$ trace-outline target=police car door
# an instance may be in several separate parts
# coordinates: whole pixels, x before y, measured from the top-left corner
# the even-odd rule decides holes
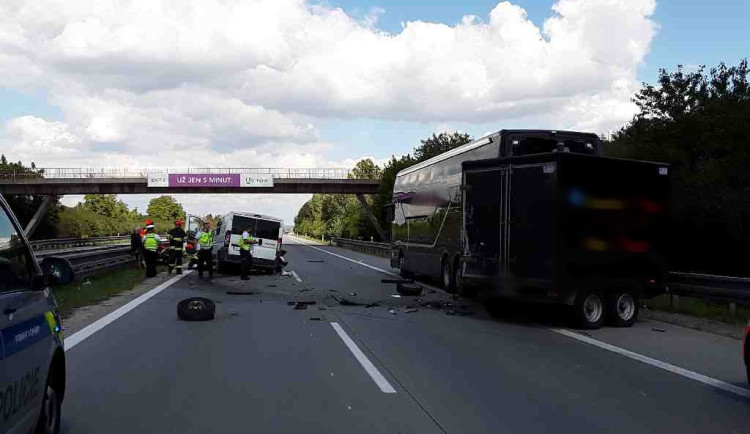
[[[40,272],[18,224],[9,214],[4,201],[0,200],[0,338],[3,342],[0,346],[0,432],[26,430],[34,426],[40,412],[47,373],[55,346],[53,335],[45,315],[51,305],[45,290],[34,290]]]

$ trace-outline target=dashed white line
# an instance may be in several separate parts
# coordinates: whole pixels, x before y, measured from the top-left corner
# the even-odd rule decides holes
[[[64,345],[66,352],[81,342],[119,318],[181,279],[193,271],[188,270],[179,275],[175,276],[117,309],[100,319],[80,330],[64,340]]]
[[[300,282],[301,284],[302,280],[295,271],[291,271],[292,276],[299,282]]]
[[[387,380],[365,355],[343,329],[337,322],[332,322],[331,324],[333,328],[365,370],[370,376],[383,393],[396,393],[396,391]]]
[[[723,390],[746,398],[750,398],[750,390],[710,377],[652,358],[600,341],[582,335],[565,329],[549,329],[552,331],[580,341],[621,355],[676,374]]]

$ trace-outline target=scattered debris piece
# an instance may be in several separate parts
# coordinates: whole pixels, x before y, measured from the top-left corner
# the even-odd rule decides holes
[[[393,294],[389,297],[394,298],[401,298],[401,295],[397,294]]]
[[[292,275],[291,272],[287,271],[282,271],[281,274],[281,276],[290,276]]]
[[[407,313],[412,313],[419,312],[419,309],[413,308],[409,309],[408,309],[404,312]]]
[[[308,263],[321,263],[325,262],[325,260],[307,260]]]
[[[307,304],[297,302],[294,306],[294,310],[303,310],[307,309]]]
[[[349,295],[350,296],[355,296],[358,294],[354,292],[350,292]]]
[[[307,288],[302,288],[304,289],[300,289],[299,292],[307,292],[312,291],[311,289]]]
[[[277,285],[275,284],[268,284],[265,286],[270,287],[277,287]]]
[[[87,278],[88,279],[85,279],[82,283],[83,286],[87,286],[92,284],[91,280]]]
[[[226,291],[226,294],[233,295],[254,295],[254,292],[248,291]]]
[[[428,301],[421,303],[422,307],[427,307],[439,309],[444,309],[442,308],[446,307],[446,303],[442,301]]]
[[[652,327],[652,331],[660,332],[662,333],[666,333],[667,331],[663,329],[653,328]]]
[[[374,303],[369,303],[364,305],[365,308],[371,308],[381,306],[377,303],[373,302]]]
[[[345,298],[340,298],[340,299],[333,296],[332,296],[340,305],[349,306],[361,306],[365,304],[361,303],[355,302],[349,300]]]
[[[389,313],[393,315],[396,315],[396,311],[395,310],[391,308],[391,309],[388,310],[388,314]]]
[[[381,279],[381,282],[384,283],[398,284],[403,283],[414,283],[414,279],[391,279],[385,278],[387,279]]]
[[[400,283],[396,285],[396,290],[399,294],[407,296],[416,296],[422,294],[422,286],[413,284],[404,284]]]
[[[329,292],[338,292],[338,290],[336,289],[329,289]]]
[[[311,321],[321,321],[321,318],[319,317],[309,317],[308,319]]]

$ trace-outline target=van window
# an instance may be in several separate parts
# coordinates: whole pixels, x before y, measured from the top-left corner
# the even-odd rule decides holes
[[[246,230],[252,234],[255,228],[256,222],[256,218],[240,216],[235,215],[232,219],[232,234],[240,235]]]
[[[34,267],[30,255],[30,251],[24,243],[9,217],[4,209],[0,207],[0,293],[31,288],[32,277],[34,273]]]
[[[258,219],[255,234],[255,238],[271,239],[275,240],[279,238],[280,222],[260,219]]]

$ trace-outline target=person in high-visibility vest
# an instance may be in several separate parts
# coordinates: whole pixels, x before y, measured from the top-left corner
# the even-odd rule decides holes
[[[232,245],[240,248],[241,269],[241,280],[249,280],[249,270],[252,264],[252,250],[254,244],[258,244],[251,234],[251,230],[245,230],[242,234],[237,243]]]
[[[152,223],[146,225],[146,232],[142,239],[144,254],[146,265],[146,277],[152,277],[156,276],[156,267],[158,256],[157,250],[161,239],[158,235],[154,233],[155,225]]]
[[[182,274],[182,261],[184,240],[186,236],[186,232],[182,228],[182,221],[178,219],[175,222],[175,227],[168,232],[168,236],[170,243],[171,256],[170,257],[168,269],[168,274],[171,274],[173,268],[176,269],[176,274]]]
[[[196,234],[198,241],[197,249],[198,251],[198,271],[199,277],[203,276],[204,269],[207,269],[209,277],[213,277],[213,235],[210,230],[210,226],[208,222],[203,224],[203,229]]]

